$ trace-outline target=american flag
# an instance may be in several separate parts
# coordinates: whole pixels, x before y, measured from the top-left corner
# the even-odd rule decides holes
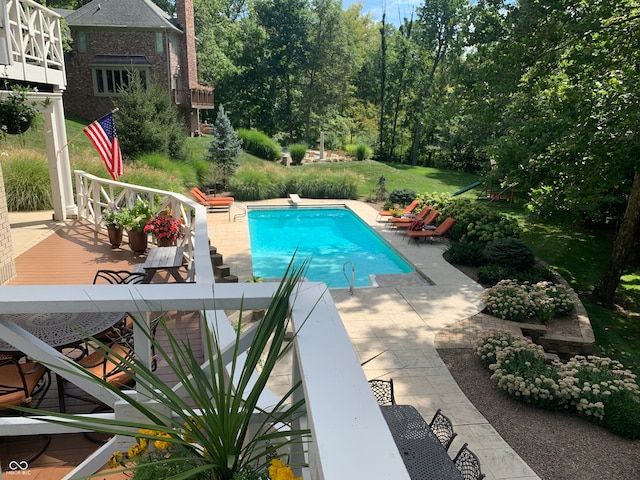
[[[88,136],[102,158],[111,176],[115,180],[123,174],[123,165],[121,152],[112,112],[103,117],[95,121],[84,129],[84,133]]]

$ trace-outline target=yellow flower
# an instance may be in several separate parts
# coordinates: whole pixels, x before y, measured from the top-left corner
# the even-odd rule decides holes
[[[109,468],[114,468],[122,464],[123,458],[123,456],[121,452],[114,452],[110,457],[108,463]]]
[[[171,444],[172,443],[168,441],[156,440],[154,442],[155,447],[159,450],[165,450],[169,448]],[[159,432],[155,432],[156,435],[165,438],[171,438],[171,436],[167,433]]]
[[[287,466],[279,459],[272,459],[269,468],[268,466],[269,475],[271,480],[301,480],[301,478],[295,478],[291,469]]]
[[[144,453],[144,449],[140,446],[142,445],[135,443],[128,451],[128,457],[130,458],[134,458],[138,457]]]
[[[142,453],[147,450],[148,446],[148,439],[146,438],[139,438],[138,441],[138,443],[140,447],[143,451]]]

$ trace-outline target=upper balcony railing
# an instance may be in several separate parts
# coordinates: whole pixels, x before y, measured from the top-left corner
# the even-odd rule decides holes
[[[204,109],[214,109],[214,97],[213,90],[206,88],[192,88],[190,89],[173,90],[174,104],[184,107]]]
[[[0,44],[5,48],[0,48],[0,64],[6,64],[5,74],[7,79],[36,83],[48,84],[62,90],[66,87],[66,78],[64,65],[63,46],[60,24],[60,15],[31,0],[0,0],[2,20],[0,28]]]

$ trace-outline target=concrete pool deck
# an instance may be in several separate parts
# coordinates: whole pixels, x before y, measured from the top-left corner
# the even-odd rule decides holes
[[[376,221],[377,212],[371,205],[357,201],[316,200],[302,199],[300,205],[347,205],[430,280],[425,281],[415,274],[387,276],[380,277],[377,288],[356,288],[352,296],[347,289],[332,289],[331,294],[360,361],[366,363],[363,368],[368,379],[393,378],[397,403],[414,405],[428,422],[439,407],[451,418],[458,435],[449,450],[453,456],[465,441],[480,458],[483,471],[489,479],[539,479],[536,474],[501,437],[465,396],[438,355],[436,348],[469,348],[479,329],[503,326],[490,320],[481,325],[468,320],[483,309],[481,300],[483,288],[443,259],[442,254],[446,248],[444,241],[406,242],[404,235],[385,229],[384,224]],[[223,256],[226,264],[242,283],[252,276],[247,216],[242,215],[248,205],[276,205],[289,208],[287,198],[258,202],[235,202],[230,215],[213,213],[208,215],[209,234],[211,242]]]

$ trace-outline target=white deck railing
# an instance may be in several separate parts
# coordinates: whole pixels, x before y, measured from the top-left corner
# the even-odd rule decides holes
[[[3,18],[3,27],[2,31],[9,48],[8,52],[10,64],[6,66],[5,74],[8,79],[49,84],[61,89],[65,89],[66,81],[64,65],[64,55],[59,15],[43,6],[31,0],[6,0],[6,9],[7,19]]]
[[[304,456],[308,465],[302,472],[305,479],[324,480],[354,478],[407,480],[409,477],[390,433],[372,394],[334,303],[324,284],[303,282],[291,298],[293,327],[298,333],[294,339],[292,379],[303,381],[300,393],[305,398],[307,424],[311,431],[311,439]],[[152,312],[167,311],[238,310],[242,307],[247,310],[267,308],[278,284],[269,283],[214,284],[208,250],[208,235],[205,209],[180,195],[111,181],[76,172],[78,204],[82,217],[99,226],[99,213],[104,206],[113,201],[127,201],[139,195],[149,194],[158,195],[160,206],[171,205],[173,210],[195,214],[190,224],[193,256],[197,276],[194,283],[118,285],[30,286],[0,287],[0,308],[3,313],[37,313],[104,311]],[[66,357],[13,324],[0,319],[0,337],[90,393],[112,404],[116,399],[112,392],[99,390],[92,382],[65,371]],[[0,417],[0,437],[78,431],[72,427],[49,424],[34,418]],[[130,445],[130,439],[115,438],[102,447],[66,478],[70,479],[93,473],[105,463],[113,451]],[[136,349],[148,345],[144,338],[136,337]],[[136,354],[142,361],[149,356]]]

